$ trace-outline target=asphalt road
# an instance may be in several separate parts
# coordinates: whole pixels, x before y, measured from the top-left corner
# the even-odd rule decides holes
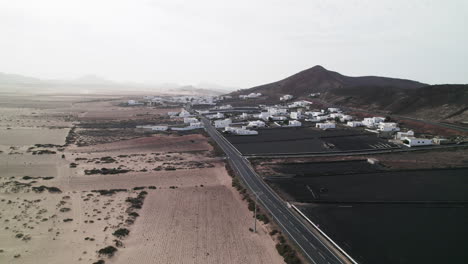
[[[305,225],[295,214],[291,212],[286,203],[275,193],[267,185],[254,171],[249,162],[216,130],[206,118],[201,118],[208,133],[217,143],[225,153],[232,167],[242,179],[249,189],[258,196],[258,200],[263,206],[267,210],[282,229],[283,233],[287,234],[303,252],[304,256],[312,263],[322,264],[347,263],[338,256],[334,250],[330,248],[328,244],[324,242]]]

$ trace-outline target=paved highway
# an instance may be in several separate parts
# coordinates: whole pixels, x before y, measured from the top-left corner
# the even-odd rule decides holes
[[[258,195],[258,200],[270,213],[274,219],[282,229],[283,233],[286,233],[297,245],[302,250],[304,255],[311,263],[322,264],[349,263],[349,261],[341,259],[341,255],[325,241],[322,241],[323,238],[318,236],[312,231],[288,208],[286,203],[275,193],[265,183],[254,171],[249,162],[211,125],[210,121],[203,117],[202,120],[208,133],[217,143],[227,156],[230,164],[250,190]]]

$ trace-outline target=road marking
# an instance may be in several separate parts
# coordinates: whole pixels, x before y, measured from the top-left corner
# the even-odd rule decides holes
[[[325,258],[319,250],[318,253],[325,261]]]

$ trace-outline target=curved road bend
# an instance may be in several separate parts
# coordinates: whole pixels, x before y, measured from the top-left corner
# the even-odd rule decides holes
[[[303,252],[304,256],[312,263],[317,264],[323,264],[348,263],[348,261],[341,259],[341,256],[336,253],[335,249],[331,248],[327,242],[323,242],[320,237],[315,234],[294,214],[288,209],[286,203],[275,193],[269,188],[266,184],[254,171],[247,160],[216,130],[206,118],[202,117],[202,120],[208,133],[217,143],[227,156],[233,168],[247,185],[252,192],[258,194],[258,199],[263,206],[270,212],[272,216],[285,233],[292,239]]]

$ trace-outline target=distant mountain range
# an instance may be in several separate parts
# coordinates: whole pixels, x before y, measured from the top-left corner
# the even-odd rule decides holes
[[[225,87],[213,84],[208,84],[202,87],[203,83],[196,86],[186,85],[182,85],[171,83],[152,83],[148,84],[144,83],[120,82],[111,81],[96,75],[86,75],[75,79],[63,80],[51,80],[35,78],[16,74],[8,74],[0,72],[0,92],[21,93],[104,93],[108,94],[119,93],[149,93],[167,94],[198,95],[220,95],[229,91]]]
[[[431,119],[458,121],[468,121],[468,85],[430,85],[416,81],[393,78],[373,76],[352,77],[328,70],[321,66],[315,66],[276,82],[262,85],[247,89],[237,91],[230,94],[236,96],[241,94],[260,93],[264,96],[250,102],[255,104],[280,102],[279,97],[286,94],[291,94],[297,99],[307,99],[311,93],[321,93],[319,99],[333,104],[372,110],[385,111],[389,113],[407,115]]]

